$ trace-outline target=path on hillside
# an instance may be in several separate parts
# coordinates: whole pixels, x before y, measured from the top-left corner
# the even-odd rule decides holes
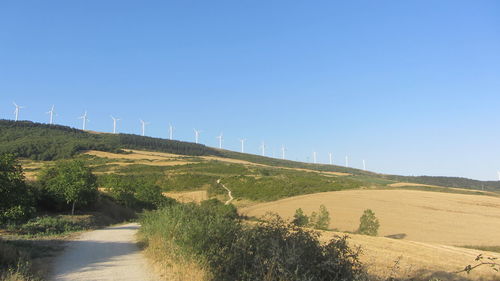
[[[146,260],[136,244],[135,235],[140,226],[135,223],[128,224],[110,227],[103,229],[84,233],[79,238],[69,242],[67,247],[61,255],[55,259],[53,269],[50,280],[62,281],[69,280],[79,281],[98,280],[147,280],[151,281],[158,280],[153,276]]]
[[[234,199],[232,195],[232,194],[231,190],[227,188],[224,184],[221,183],[221,179],[218,179],[217,182],[219,184],[225,189],[227,190],[229,198],[230,199],[226,201],[225,204],[226,205],[230,204]]]

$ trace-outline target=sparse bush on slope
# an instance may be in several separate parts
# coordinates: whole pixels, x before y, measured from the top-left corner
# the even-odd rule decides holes
[[[380,225],[379,221],[376,217],[374,212],[370,209],[366,209],[363,213],[363,214],[360,218],[360,223],[359,228],[357,232],[360,234],[368,235],[373,236],[377,236],[379,227]]]

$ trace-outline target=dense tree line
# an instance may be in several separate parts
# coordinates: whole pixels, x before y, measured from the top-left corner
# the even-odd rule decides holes
[[[434,185],[448,187],[463,188],[480,190],[491,191],[496,191],[500,190],[500,181],[484,181],[474,180],[466,178],[454,177],[430,176],[403,176],[387,175],[386,178],[392,180],[403,182],[408,182],[421,184]]]
[[[140,149],[195,156],[206,155],[220,155],[218,151],[199,144],[176,141],[126,134],[100,134],[88,132],[64,126],[43,124],[26,121],[20,121],[16,122],[7,120],[0,120],[0,153],[11,153],[19,157],[28,158],[36,160],[52,160],[69,158],[80,152],[88,150],[97,150],[111,152],[119,152],[123,149]]]

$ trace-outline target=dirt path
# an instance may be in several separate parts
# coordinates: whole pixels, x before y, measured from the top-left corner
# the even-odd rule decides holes
[[[140,251],[136,244],[135,235],[139,227],[137,223],[132,223],[123,225],[110,227],[100,230],[93,231],[85,233],[75,240],[70,242],[67,247],[61,255],[55,259],[54,266],[50,280],[62,281],[63,280],[141,280],[159,280],[154,278],[147,262],[145,258]]]
[[[230,191],[224,184],[222,184],[220,179],[218,179],[217,182],[219,184],[228,192],[229,200],[226,201],[225,204],[226,205],[230,204],[234,199],[232,195],[231,189]]]

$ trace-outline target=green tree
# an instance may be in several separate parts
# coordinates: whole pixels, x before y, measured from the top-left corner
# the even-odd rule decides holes
[[[317,229],[323,230],[327,230],[329,226],[330,222],[330,215],[327,209],[324,205],[320,205],[319,213],[313,212],[311,215],[308,226]]]
[[[86,166],[82,160],[58,161],[55,166],[47,168],[42,174],[40,178],[40,181],[44,189],[49,192],[52,198],[57,201],[64,201],[66,204],[71,205],[71,214],[74,215],[75,206],[86,206],[96,201],[98,192],[97,190],[96,177],[92,172],[90,168]]]
[[[306,226],[309,224],[309,218],[308,216],[304,214],[303,210],[300,208],[298,209],[297,209],[294,215],[294,218],[292,222],[295,225],[299,227]]]
[[[0,154],[0,223],[11,222],[15,222],[25,220],[32,216],[35,211],[33,205],[34,205],[33,198],[25,181],[22,168],[13,156],[8,154]]]
[[[363,213],[363,214],[360,218],[360,223],[358,231],[358,233],[366,235],[375,236],[378,234],[378,230],[380,225],[378,220],[376,217],[374,212],[370,209],[366,209]]]

